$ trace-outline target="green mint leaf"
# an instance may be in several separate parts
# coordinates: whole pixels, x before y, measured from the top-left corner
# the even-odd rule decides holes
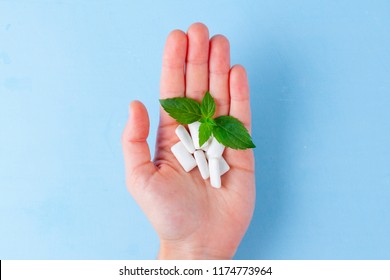
[[[215,102],[213,98],[209,92],[207,91],[205,95],[202,100],[201,107],[201,112],[203,117],[206,118],[211,118],[215,114],[216,106]]]
[[[202,116],[201,111],[200,104],[196,101],[192,99],[183,97],[175,97],[177,98],[160,99],[160,104],[168,114],[178,122],[182,124],[189,124],[194,122],[200,120]]]
[[[213,129],[213,125],[208,122],[202,122],[199,128],[199,145],[200,147],[211,137]]]
[[[213,128],[213,134],[216,139],[222,144],[227,147],[235,149],[240,149],[242,150],[250,148],[254,148],[256,147],[252,141],[251,137],[246,129],[242,123],[237,119],[231,116],[221,116],[213,120],[217,123]]]
[[[214,120],[215,119],[209,118],[205,118],[203,117],[199,120],[198,121],[202,123],[207,123],[212,126],[215,126],[216,124]]]
[[[216,124],[215,120],[211,118],[209,119],[207,119],[207,121],[210,125],[215,126]]]

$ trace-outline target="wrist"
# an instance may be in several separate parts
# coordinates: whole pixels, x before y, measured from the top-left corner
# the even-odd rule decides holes
[[[213,249],[200,246],[193,246],[183,241],[160,241],[160,247],[157,259],[162,260],[176,259],[177,260],[219,260],[217,259],[223,260],[232,259],[234,252],[231,253],[218,251]]]

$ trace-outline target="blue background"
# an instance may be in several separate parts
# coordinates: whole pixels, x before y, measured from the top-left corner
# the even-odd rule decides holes
[[[152,227],[125,188],[120,136],[127,117],[128,103],[135,98],[143,101],[149,110],[151,121],[151,134],[149,141],[153,149],[157,125],[159,80],[162,50],[166,36],[174,28],[187,29],[192,22],[201,21],[209,26],[210,34],[223,33],[231,40],[232,63],[240,63],[247,67],[251,86],[256,165],[257,203],[253,221],[236,255],[236,259],[390,259],[390,1],[192,1],[24,1],[0,1],[0,259],[154,259],[158,248],[158,239]]]

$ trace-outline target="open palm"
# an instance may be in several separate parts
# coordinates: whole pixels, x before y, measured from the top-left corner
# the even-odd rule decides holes
[[[222,177],[222,188],[218,189],[211,187],[209,180],[203,180],[197,168],[186,174],[169,149],[179,141],[174,131],[178,124],[161,109],[160,122],[158,130],[155,157],[151,160],[150,151],[146,141],[149,131],[149,121],[147,111],[141,102],[131,102],[128,122],[124,130],[122,139],[125,162],[127,187],[156,230],[160,238],[160,246],[159,259],[223,259],[232,258],[247,229],[253,213],[255,200],[254,159],[252,150],[239,151],[225,148],[224,157],[232,169]],[[222,35],[213,36],[210,40],[207,27],[200,23],[194,23],[188,30],[187,34],[179,30],[172,31],[168,36],[164,52],[161,79],[160,98],[182,97],[186,96],[200,101],[207,90],[211,92],[217,104],[216,116],[223,115],[231,115],[240,119],[249,131],[251,121],[248,83],[245,69],[241,66],[237,65],[230,68],[230,53],[228,40]]]

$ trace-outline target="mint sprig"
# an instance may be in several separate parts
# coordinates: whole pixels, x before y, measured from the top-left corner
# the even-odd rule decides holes
[[[201,107],[202,118],[207,119],[212,118],[215,113],[216,109],[216,105],[214,100],[210,93],[207,91],[205,94],[205,95],[202,100]]]
[[[213,119],[216,109],[216,105],[214,100],[208,90],[200,103],[190,98],[180,97],[164,99],[160,99],[160,103],[166,112],[178,122],[182,124],[189,124],[197,121],[201,122],[199,129],[199,145],[201,146],[213,135],[222,145],[235,149],[241,149],[256,148],[249,133],[243,124],[238,119],[231,116],[221,116]]]
[[[160,103],[166,112],[173,118],[178,122],[182,124],[189,124],[199,120],[202,117],[200,105],[197,101],[189,98],[183,98],[180,97],[176,98],[160,99]]]
[[[203,144],[212,136],[213,130],[213,125],[208,122],[202,122],[199,128],[199,145],[201,148]]]
[[[225,146],[230,147],[234,149],[241,149],[254,148],[256,147],[252,141],[250,135],[245,127],[238,119],[231,116],[221,116],[215,119],[216,125],[213,130],[213,134],[216,139]]]

